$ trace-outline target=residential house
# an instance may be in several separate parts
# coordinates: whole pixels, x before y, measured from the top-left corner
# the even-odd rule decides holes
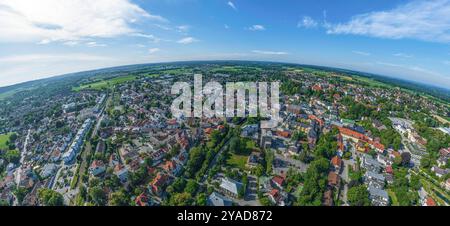
[[[240,189],[242,189],[243,185],[242,183],[236,181],[229,178],[222,178],[220,186],[219,186],[222,191],[228,195],[235,198],[239,197]]]
[[[277,175],[278,176],[274,176],[271,181],[274,187],[276,187],[281,190],[282,190],[285,182],[285,178]]]
[[[114,173],[119,179],[122,183],[125,183],[127,181],[128,177],[128,172],[127,168],[120,164],[117,164],[114,168]]]
[[[328,175],[328,186],[333,187],[339,187],[340,183],[340,178],[338,174],[332,171],[330,171]]]
[[[342,165],[342,161],[340,157],[338,156],[334,156],[331,160],[331,164],[333,168],[336,172],[339,172],[341,169]]]
[[[371,171],[367,171],[364,176],[364,178],[365,182],[369,184],[369,186],[372,186],[380,189],[384,188],[385,182],[385,178],[383,174],[381,174]]]
[[[154,194],[159,195],[159,196],[163,194],[164,188],[168,185],[170,178],[167,174],[164,174],[159,172],[155,178],[150,182],[149,186],[149,190]]]
[[[98,160],[94,160],[89,168],[89,172],[94,176],[97,176],[105,172],[106,168],[103,162],[104,161]]]
[[[371,200],[373,205],[376,206],[388,206],[389,204],[389,198],[388,193],[384,190],[372,186],[368,186],[369,196],[369,197]]]
[[[434,172],[436,176],[440,178],[448,174],[449,173],[449,169],[444,169],[434,166],[430,169]]]
[[[207,202],[208,206],[232,206],[233,202],[229,199],[224,196],[223,196],[216,192],[214,192],[208,197]]]

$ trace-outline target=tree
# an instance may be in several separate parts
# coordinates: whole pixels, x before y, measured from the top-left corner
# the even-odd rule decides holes
[[[9,142],[11,143],[15,143],[16,139],[17,141],[18,135],[16,133],[12,133],[9,137]]]
[[[355,206],[370,206],[371,204],[370,200],[369,199],[369,192],[367,191],[367,187],[364,185],[358,185],[360,186],[355,186],[350,188],[347,193],[348,201],[350,205]]]
[[[53,190],[45,188],[42,188],[38,190],[38,197],[41,203],[42,204],[46,206],[63,206],[63,196],[59,193]]]
[[[322,201],[323,194],[325,190],[327,181],[327,177],[329,166],[329,161],[324,158],[319,158],[319,159],[312,161],[304,176],[305,183],[301,193],[298,199],[298,203],[303,206],[311,206],[309,205],[317,206],[321,205]]]
[[[174,206],[187,206],[191,205],[192,201],[193,201],[192,198],[191,194],[187,193],[188,192],[185,192],[181,193],[177,193],[171,196],[169,201],[169,205]]]
[[[240,152],[240,147],[241,147],[240,143],[240,139],[237,137],[233,137],[230,139],[229,146],[229,150],[237,154],[241,153]]]
[[[425,156],[423,157],[422,157],[420,161],[420,165],[425,168],[429,168],[431,166],[432,162],[431,158],[429,157],[431,156]]]
[[[22,187],[18,187],[18,188],[13,191],[15,192],[13,192],[16,197],[17,200],[19,204],[22,203],[22,202],[24,198],[28,192],[28,190]]]
[[[198,187],[198,185],[196,181],[194,180],[189,180],[187,183],[185,188],[184,191],[190,194],[194,194],[196,191]]]
[[[118,191],[111,194],[110,205],[115,206],[128,206],[129,204],[129,199],[127,195],[122,191]]]
[[[295,142],[295,141],[302,140],[306,138],[306,134],[302,131],[298,130],[297,132],[296,130],[292,136],[291,140]]]
[[[271,175],[273,170],[273,166],[274,154],[272,151],[268,150],[266,150],[265,155],[266,169],[266,173],[267,175]]]
[[[7,150],[5,154],[5,158],[7,162],[17,164],[19,162],[20,158],[20,152],[17,150]]]
[[[102,206],[100,205],[105,205],[106,201],[106,195],[102,188],[99,186],[94,186],[96,187],[92,187],[89,191],[89,195],[92,201],[96,204]]]
[[[268,197],[263,197],[260,199],[259,200],[261,204],[261,205],[266,206],[271,206],[273,205],[271,201],[270,201]]]
[[[408,152],[403,152],[401,155],[401,164],[404,166],[409,166],[409,165],[411,158],[411,154]]]
[[[206,206],[207,204],[207,197],[205,193],[201,193],[199,194],[198,195],[196,201],[196,205],[201,206]]]

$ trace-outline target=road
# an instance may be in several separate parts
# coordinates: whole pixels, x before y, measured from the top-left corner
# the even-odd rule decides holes
[[[231,139],[228,139],[224,144],[219,151],[214,157],[213,159],[208,166],[208,168],[205,173],[203,177],[200,182],[202,185],[206,179],[207,179],[209,170],[216,164],[218,157],[222,155],[222,154],[227,148],[228,144]]]
[[[21,157],[19,163],[19,165],[17,169],[14,173],[15,182],[18,189],[19,186],[20,180],[20,179],[22,172],[22,168],[24,160],[27,154],[27,148],[29,140],[31,133],[31,129],[29,129],[27,133],[27,135],[24,142],[23,149],[21,153]],[[17,198],[15,198],[13,204],[15,206],[19,205],[18,204]]]
[[[31,133],[31,129],[29,129],[27,133],[26,139],[25,139],[22,152],[21,153],[21,157],[19,163],[20,163],[17,170],[15,172],[15,180],[17,187],[19,186],[21,174],[22,172],[22,166],[25,158],[27,154],[27,147],[29,139]]]
[[[343,189],[341,193],[341,200],[342,200],[344,204],[348,204],[347,191],[348,193],[348,183],[350,182],[349,173],[349,167],[350,167],[356,163],[352,160],[345,160],[344,158],[343,163],[343,168],[340,175],[342,179],[345,183],[344,184]]]

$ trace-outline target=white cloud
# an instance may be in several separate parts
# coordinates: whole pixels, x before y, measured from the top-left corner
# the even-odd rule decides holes
[[[255,31],[262,31],[266,30],[264,26],[262,25],[253,25],[247,29],[250,29],[248,30]]]
[[[352,51],[352,53],[364,56],[370,56],[371,54],[371,53],[360,51]]]
[[[308,16],[304,16],[302,20],[301,20],[297,23],[297,27],[312,28],[317,27],[318,25],[318,24],[315,20]]]
[[[233,10],[237,11],[237,9],[233,2],[229,1],[228,1],[227,5],[231,7]]]
[[[151,54],[161,51],[160,50],[159,48],[158,48],[151,48],[147,51]]]
[[[432,0],[428,1],[413,1],[390,10],[374,12],[354,16],[349,22],[336,24],[326,27],[329,34],[352,34],[384,38],[397,39],[406,38],[437,42],[450,42],[450,0]]]
[[[143,38],[149,39],[150,41],[154,43],[158,43],[158,42],[162,41],[162,39],[155,36],[151,34],[137,33],[134,33],[130,34],[131,36]]]
[[[0,58],[0,63],[36,63],[41,62],[50,63],[54,62],[77,61],[103,61],[112,60],[111,58],[102,56],[92,55],[81,53],[74,53],[72,54],[34,54],[18,55],[14,55]]]
[[[287,52],[277,51],[269,51],[257,50],[253,50],[252,52],[257,54],[270,55],[285,55],[289,54]]]
[[[412,58],[413,56],[413,55],[402,53],[397,53],[393,54],[393,56],[405,58]]]
[[[89,47],[105,47],[108,45],[104,44],[103,44],[95,42],[88,42],[85,44]]]
[[[79,42],[77,41],[66,41],[68,42],[64,42],[63,44],[69,46],[75,46],[79,44]]]
[[[136,32],[132,25],[140,20],[144,19],[153,20],[161,22],[167,22],[166,18],[148,13],[137,5],[132,3],[128,0],[98,0],[94,1],[86,0],[41,0],[38,2],[34,2],[26,0],[0,0],[0,42],[40,42],[43,44],[53,41],[73,41],[99,37],[106,38],[129,34]]]
[[[87,54],[85,53],[61,53],[57,54],[37,53],[36,54],[14,55],[12,56],[0,57],[0,86],[4,86],[18,83],[26,81],[44,78],[62,74],[106,67],[122,64],[118,59],[107,56]]]
[[[183,38],[177,41],[177,43],[184,44],[190,44],[196,42],[200,41],[199,40],[192,37],[187,37]]]
[[[181,26],[177,26],[176,29],[178,32],[185,33],[189,31],[190,27],[189,25],[179,25]]]

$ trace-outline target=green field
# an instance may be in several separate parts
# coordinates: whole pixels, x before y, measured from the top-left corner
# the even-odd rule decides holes
[[[6,134],[1,134],[0,137],[0,150],[7,150],[9,149],[7,144],[7,140],[8,141],[10,137],[13,133],[8,133]]]
[[[248,157],[249,156],[243,155],[237,155],[233,153],[231,153],[230,152],[229,157],[227,160],[227,165],[228,165],[235,168],[239,168],[239,169],[244,171],[246,169],[246,165]]]
[[[166,74],[175,75],[179,75],[187,73],[191,73],[193,71],[190,69],[186,69],[181,68],[177,69],[170,69],[161,71],[161,74]]]
[[[87,84],[82,85],[78,87],[74,87],[73,90],[75,91],[79,91],[88,89],[97,90],[101,90],[106,89],[115,85],[135,80],[137,77],[138,76],[130,75],[128,76],[126,76],[118,77],[106,80],[99,81]]]
[[[391,200],[392,201],[391,206],[399,206],[399,205],[396,195],[392,190],[388,189],[387,191],[389,196]]]
[[[226,72],[230,73],[234,73],[245,72],[245,71],[250,72],[248,71],[258,72],[262,71],[262,69],[257,67],[251,67],[233,66],[221,66],[223,67],[219,67],[211,69],[211,72],[214,73],[226,73]]]

